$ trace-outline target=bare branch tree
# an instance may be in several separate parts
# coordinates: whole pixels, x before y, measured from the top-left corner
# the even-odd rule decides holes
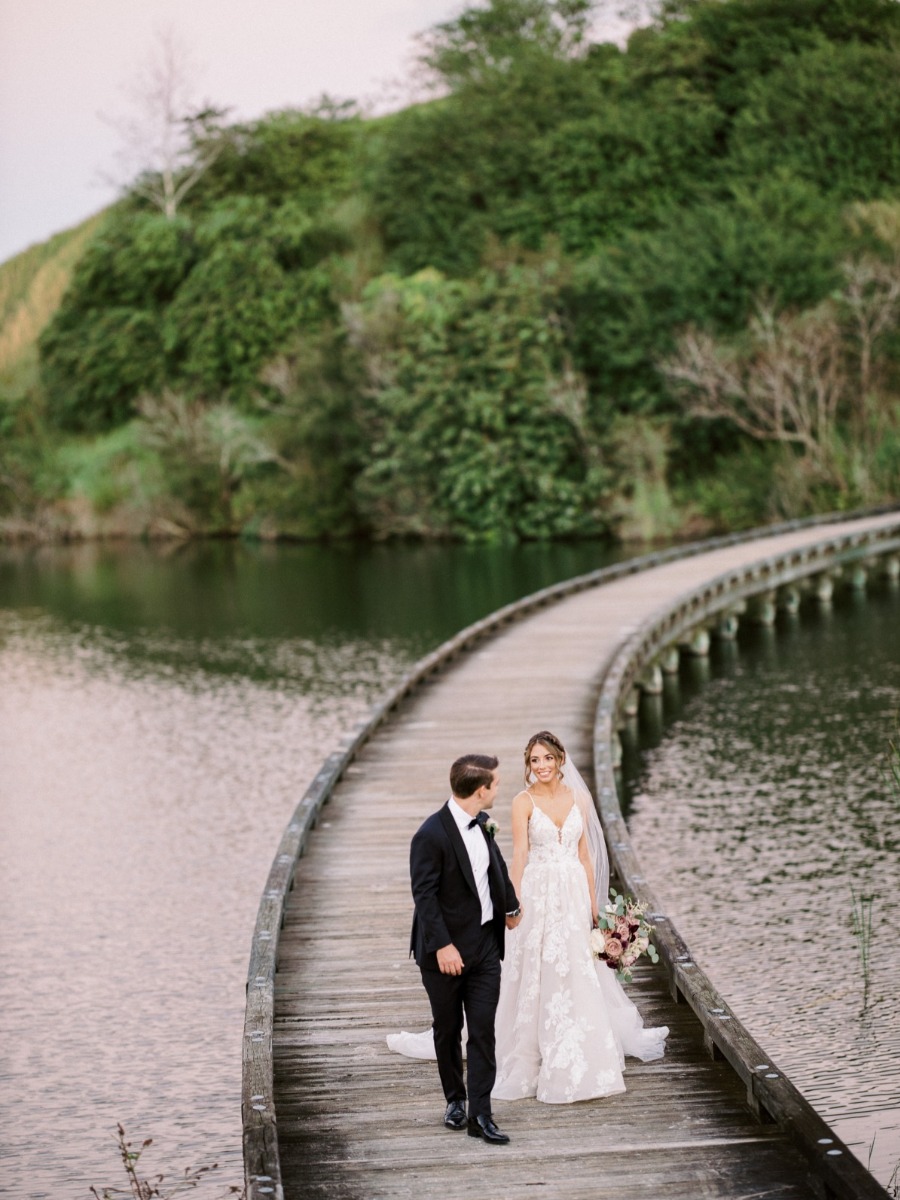
[[[889,329],[895,325],[900,315],[900,259],[892,262],[867,257],[842,264],[846,282],[841,298],[851,317],[854,335],[858,345],[861,399],[868,397],[872,387],[873,354],[877,341]]]
[[[702,331],[690,330],[681,337],[676,356],[661,366],[666,377],[687,391],[690,398],[689,412],[696,417],[728,420],[756,439],[799,445],[822,472],[831,473],[835,425],[838,409],[847,390],[841,329],[832,305],[824,305],[809,313],[777,318],[771,305],[761,304],[744,341],[736,344],[720,342]]]
[[[197,69],[185,44],[168,28],[157,32],[155,47],[131,84],[125,89],[130,111],[122,115],[102,117],[120,135],[122,146],[116,156],[117,170],[112,181],[146,198],[171,221],[185,196],[209,168],[221,152],[224,142],[219,134],[219,125],[226,110],[207,103],[197,103],[194,91]]]
[[[664,375],[688,394],[690,414],[702,418],[728,420],[754,438],[798,445],[819,470],[836,478],[834,456],[839,412],[854,422],[856,439],[871,437],[872,402],[882,409],[894,403],[878,374],[879,341],[900,323],[900,256],[888,260],[865,255],[842,264],[846,284],[835,299],[805,313],[777,315],[770,304],[761,303],[743,338],[725,341],[691,328],[680,337],[676,355],[661,367]]]

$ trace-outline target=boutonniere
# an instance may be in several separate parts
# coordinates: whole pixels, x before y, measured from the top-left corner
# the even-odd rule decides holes
[[[494,818],[488,818],[484,823],[484,829],[492,840],[494,838],[499,829],[499,824]]]

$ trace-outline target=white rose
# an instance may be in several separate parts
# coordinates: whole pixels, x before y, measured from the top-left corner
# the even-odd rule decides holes
[[[596,928],[591,931],[590,940],[591,948],[594,954],[598,956],[605,952],[605,946],[606,942],[604,930]]]

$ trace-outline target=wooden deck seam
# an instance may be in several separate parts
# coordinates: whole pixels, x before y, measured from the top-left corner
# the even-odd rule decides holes
[[[465,687],[467,672],[491,668],[496,677],[489,692],[501,700],[517,675],[515,669],[500,673],[496,669],[501,657],[498,644],[512,634],[520,642],[529,636],[528,623],[537,620],[530,630],[539,629],[542,636],[566,639],[572,631],[584,630],[582,619],[576,612],[575,618],[559,621],[559,610],[542,606],[518,623],[508,624],[489,642],[480,642],[474,652],[459,657],[442,673],[437,687],[431,681],[419,687],[414,696],[400,696],[386,715],[391,728],[382,727],[365,741],[358,730],[348,739],[343,750],[332,757],[317,777],[318,781],[342,759],[344,778],[339,788],[341,795],[318,814],[319,825],[329,824],[328,836],[323,843],[321,834],[315,834],[309,842],[307,833],[304,848],[315,853],[296,864],[297,889],[286,905],[284,929],[281,933],[280,964],[277,994],[265,980],[264,969],[268,949],[264,944],[251,961],[251,981],[257,984],[248,991],[248,1014],[256,991],[262,1016],[267,1005],[273,1014],[278,995],[286,996],[294,991],[286,976],[302,970],[301,980],[313,978],[318,986],[333,978],[334,984],[326,990],[333,997],[346,992],[346,978],[353,977],[354,963],[337,964],[329,959],[327,934],[310,938],[304,936],[308,916],[304,908],[295,903],[300,894],[314,903],[323,886],[334,904],[340,906],[372,876],[371,871],[360,873],[344,867],[330,874],[340,856],[337,848],[348,834],[348,822],[356,821],[355,831],[364,830],[366,840],[376,837],[379,859],[391,876],[384,886],[387,919],[392,923],[387,934],[379,934],[373,947],[381,954],[396,936],[398,916],[403,927],[407,922],[402,917],[402,894],[407,885],[405,877],[405,851],[409,835],[417,820],[439,803],[444,784],[437,784],[437,794],[430,779],[439,780],[445,773],[454,740],[464,739],[486,729],[485,700],[462,721],[454,721],[452,730],[447,730],[446,684],[455,678],[454,688]],[[359,1023],[357,1029],[378,1037],[395,1026],[398,1010],[415,1004],[417,978],[402,977],[409,964],[400,961],[395,950],[381,976],[368,993],[375,1010],[370,1019]],[[408,736],[415,747],[414,756],[423,768],[424,776],[415,788],[402,788],[405,797],[400,804],[403,812],[389,821],[384,814],[386,803],[373,798],[366,781],[382,778],[385,784],[375,786],[374,793],[385,797],[390,794],[389,780],[402,777],[401,767],[385,749],[385,744],[400,735]],[[573,701],[560,694],[548,702],[548,719],[552,726],[554,714],[564,713],[565,728],[579,727],[581,762],[590,745],[591,703],[582,695]],[[363,1037],[363,1044],[369,1048],[360,1068],[376,1072],[372,1077],[381,1087],[386,1077],[405,1078],[409,1075],[385,1057],[388,1051]],[[257,1096],[265,1111],[263,1123],[274,1129],[275,1098],[270,1099],[264,1091],[265,1079],[248,1069],[245,1091],[250,1102]],[[293,1039],[304,1021],[300,1016],[296,1025],[279,1019],[276,1024],[276,1056],[287,1054],[285,1061],[294,1062],[294,1052],[288,1053],[290,1042],[298,1052],[304,1048]],[[260,1171],[248,1172],[249,1195],[281,1195],[281,1180]],[[513,705],[505,705],[505,715],[517,730],[536,716],[531,697]],[[638,991],[640,1003],[665,1009],[665,996],[655,994],[652,987]],[[592,608],[584,599],[598,593],[581,588],[565,601],[568,613],[571,605]],[[643,1074],[631,1067],[626,1077],[630,1088],[653,1079],[656,1073],[649,1071]],[[517,748],[509,736],[504,743],[503,761],[513,761],[523,735],[516,733]],[[252,1046],[259,1046],[260,1040],[252,1041],[256,1033],[255,1014],[248,1020],[247,1041],[251,1041],[251,1054],[244,1058],[254,1059]],[[340,1190],[339,1181],[322,1179],[321,1194],[338,1195]],[[303,1196],[318,1194],[304,1170],[303,1175]],[[587,691],[598,683],[596,659],[593,668],[588,670]],[[351,954],[357,940],[352,936],[340,942]],[[763,1127],[759,1137],[764,1143],[776,1133]],[[275,893],[279,881],[270,879],[266,894]],[[328,922],[317,912],[313,924],[321,927]],[[289,826],[289,837],[299,838],[303,832],[297,827],[291,832]],[[629,573],[623,573],[611,584],[635,577]],[[289,1129],[281,1129],[286,1143],[293,1141]],[[346,1195],[361,1195],[356,1182]],[[315,1069],[327,1066],[327,1053]],[[297,947],[304,945],[303,955],[297,958]],[[416,1091],[421,1090],[421,1077],[416,1083]],[[329,1120],[323,1112],[316,1120]],[[714,1194],[732,1195],[737,1193],[723,1191]],[[695,1070],[706,1069],[707,1064],[702,1063]],[[427,1070],[427,1064],[417,1064],[421,1070]],[[325,853],[325,859],[320,858],[319,846]],[[278,1163],[277,1143],[273,1150]],[[298,986],[305,988],[309,983],[300,982]],[[713,1194],[698,1190],[697,1195]],[[575,654],[576,662],[585,656]],[[261,1086],[259,1090],[253,1084],[258,1081]],[[705,1187],[698,1177],[698,1187]],[[401,1194],[399,1181],[396,1194]],[[422,788],[423,800],[417,789]],[[315,803],[314,795],[308,807]],[[695,1044],[693,1054],[699,1053]],[[353,747],[349,755],[346,747]],[[323,866],[327,859],[331,866]]]

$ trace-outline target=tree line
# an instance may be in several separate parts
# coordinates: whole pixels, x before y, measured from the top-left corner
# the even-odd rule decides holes
[[[9,453],[0,483],[0,511],[40,510],[78,494],[96,514],[129,512],[147,528],[310,537],[363,535],[500,539],[598,535],[654,536],[735,527],[780,516],[880,502],[900,493],[900,138],[900,6],[893,0],[664,0],[624,47],[589,42],[592,0],[489,0],[428,32],[420,62],[436,85],[434,98],[377,120],[335,102],[236,125],[209,111],[190,124],[180,203],[154,204],[154,177],[142,177],[107,217],[78,262],[69,289],[40,338],[39,378],[0,406]]]

